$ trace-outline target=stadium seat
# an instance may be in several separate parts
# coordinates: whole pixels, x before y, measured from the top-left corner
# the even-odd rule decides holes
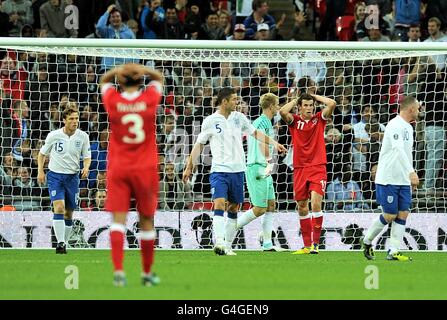
[[[355,32],[354,27],[355,21],[355,17],[353,16],[341,16],[336,19],[336,34],[339,40],[342,41],[350,41],[352,38]]]

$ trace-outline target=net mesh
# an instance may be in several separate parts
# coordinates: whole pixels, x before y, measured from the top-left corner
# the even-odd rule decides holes
[[[67,101],[76,101],[80,110],[80,128],[89,134],[92,145],[92,163],[89,178],[81,182],[78,219],[83,226],[88,224],[85,212],[104,210],[108,129],[108,125],[98,88],[98,81],[103,72],[114,65],[129,61],[138,62],[160,70],[164,76],[163,98],[157,112],[157,138],[160,162],[160,191],[158,230],[162,247],[208,247],[211,242],[211,193],[209,179],[211,160],[209,148],[205,148],[198,169],[189,185],[180,182],[185,160],[195,142],[204,118],[215,111],[215,96],[221,88],[229,86],[236,88],[240,99],[239,110],[253,120],[260,116],[259,97],[268,91],[279,96],[281,105],[302,92],[314,90],[337,101],[334,117],[327,125],[325,138],[328,161],[328,186],[323,209],[328,212],[325,232],[334,248],[358,248],[359,239],[371,220],[370,213],[381,212],[375,200],[374,179],[384,126],[398,113],[398,104],[405,95],[415,95],[423,104],[422,117],[415,125],[415,167],[422,183],[413,195],[413,212],[445,213],[445,145],[444,120],[446,99],[445,52],[435,51],[381,50],[280,50],[216,49],[108,48],[9,46],[0,51],[1,129],[1,193],[0,206],[6,211],[24,212],[30,214],[16,224],[0,217],[0,246],[29,246],[29,238],[36,215],[51,210],[47,187],[37,183],[37,155],[45,138],[50,131],[61,127],[60,113]],[[276,155],[273,177],[279,214],[275,222],[276,241],[285,247],[298,246],[300,239],[293,198],[292,151],[286,157]],[[259,225],[255,224],[238,235],[239,247],[254,248],[259,245],[258,237]],[[273,120],[276,140],[290,148],[291,141],[287,126],[276,116]],[[441,226],[427,248],[435,249],[446,240]],[[417,219],[414,229],[423,233],[431,222]],[[183,232],[189,232],[192,241],[185,245]],[[416,235],[414,247],[419,248],[422,235]],[[249,196],[246,190],[244,208],[249,208]],[[47,226],[51,225],[51,216],[46,213]],[[11,233],[10,238],[4,236],[5,230]],[[335,240],[329,237],[335,233]]]

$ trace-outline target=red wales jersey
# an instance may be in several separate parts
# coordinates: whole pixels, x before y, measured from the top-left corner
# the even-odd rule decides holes
[[[292,137],[293,149],[293,164],[294,168],[305,167],[324,164],[327,164],[326,150],[324,136],[325,128],[327,121],[322,116],[322,112],[320,111],[313,116],[310,120],[303,120],[300,115],[293,114],[293,122],[288,126]]]
[[[107,84],[102,87],[102,97],[104,105],[109,117],[110,127],[111,131],[109,140],[108,159],[108,168],[112,170],[131,170],[153,168],[157,168],[158,164],[158,152],[156,142],[156,109],[160,102],[162,91],[161,84],[153,80],[145,90],[129,94],[125,92],[121,93],[111,84]]]

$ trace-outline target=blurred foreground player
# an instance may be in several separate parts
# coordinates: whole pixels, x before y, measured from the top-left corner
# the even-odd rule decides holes
[[[126,286],[126,278],[123,268],[125,225],[130,203],[132,197],[136,198],[140,221],[140,244],[143,270],[142,277],[142,285],[147,286],[157,285],[161,280],[151,271],[154,255],[154,243],[156,235],[154,227],[154,216],[157,205],[159,180],[157,171],[158,159],[155,133],[155,125],[156,109],[160,101],[162,93],[162,76],[159,72],[149,69],[137,64],[126,64],[109,71],[103,76],[100,83],[103,102],[109,118],[111,132],[109,141],[106,209],[113,213],[113,222],[110,228],[111,251],[114,268],[114,286]],[[150,77],[151,81],[147,87],[143,88],[145,75]],[[112,84],[116,80],[119,90]]]

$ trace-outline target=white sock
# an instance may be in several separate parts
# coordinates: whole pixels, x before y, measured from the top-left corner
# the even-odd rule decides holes
[[[237,219],[233,219],[227,218],[227,220],[225,226],[225,236],[226,246],[229,250],[230,249],[232,248],[232,244],[236,235],[237,231]]]
[[[68,243],[72,230],[72,226],[65,226],[65,243]]]
[[[383,229],[383,228],[387,225],[382,222],[386,222],[383,217],[384,216],[380,215],[367,230],[364,240],[364,243],[370,245],[372,242]]]
[[[390,250],[390,254],[393,254],[399,252],[401,241],[402,241],[406,226],[395,222],[394,220],[392,223],[391,229],[390,244],[389,248]]]
[[[271,235],[272,237],[273,224],[273,220],[274,214],[271,212],[266,212],[263,216],[262,220],[263,240],[263,246],[266,247],[271,247],[272,242]]]
[[[224,238],[225,228],[224,217],[222,216],[213,215],[213,231],[216,243],[216,245],[223,245],[224,243]]]
[[[58,243],[63,242],[65,242],[65,222],[62,218],[62,220],[54,220],[53,218],[53,226],[56,238]]]
[[[252,209],[250,209],[238,217],[237,222],[237,228],[241,228],[257,218],[254,214]]]

